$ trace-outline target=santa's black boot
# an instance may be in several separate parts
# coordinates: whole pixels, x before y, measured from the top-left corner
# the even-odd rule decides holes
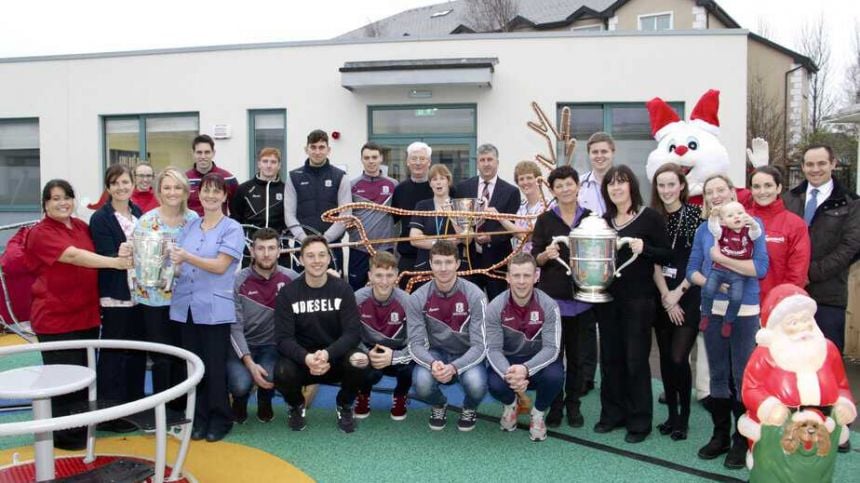
[[[728,452],[730,448],[731,412],[731,400],[727,398],[717,398],[711,397],[708,404],[714,428],[712,437],[708,443],[699,449],[698,454],[700,459],[710,460]]]

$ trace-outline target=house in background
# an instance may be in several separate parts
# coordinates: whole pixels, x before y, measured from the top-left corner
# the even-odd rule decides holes
[[[463,1],[410,10],[332,40],[0,59],[0,225],[38,216],[41,184],[52,178],[66,178],[76,187],[80,204],[99,197],[104,169],[114,162],[134,164],[146,158],[158,169],[171,165],[186,168],[192,165],[190,142],[198,132],[216,136],[216,162],[243,179],[253,176],[255,152],[269,145],[283,150],[285,171],[304,162],[305,135],[316,127],[340,133],[332,142],[332,161],[356,177],[361,171],[359,148],[369,139],[384,146],[389,175],[405,178],[405,146],[420,139],[434,146],[433,161],[448,165],[458,180],[475,174],[476,146],[489,141],[500,147],[500,175],[512,179],[514,164],[546,151],[546,143],[525,125],[536,118],[529,105],[534,100],[551,116],[565,106],[572,107],[574,136],[581,141],[574,156],[577,169],[587,169],[583,140],[598,129],[610,132],[618,139],[618,160],[644,175],[645,159],[654,146],[644,102],[657,95],[668,101],[684,116],[709,87],[721,90],[721,137],[732,159],[730,174],[738,185],[744,182],[750,78],[762,76],[773,99],[784,99],[788,132],[800,132],[805,121],[804,86],[814,66],[800,55],[744,31],[714,3],[688,0],[571,1],[520,1],[509,32],[473,34],[463,15]]]
[[[559,0],[553,1],[511,0],[509,11],[498,7],[493,18],[472,13],[466,0],[457,0],[409,10],[372,23],[338,37],[344,40],[356,40],[366,38],[419,38],[474,34],[478,32],[662,32],[678,30],[742,29],[740,25],[713,0]],[[747,62],[748,98],[748,138],[765,137],[771,142],[772,160],[784,166],[789,148],[800,141],[802,135],[810,126],[807,94],[811,75],[817,72],[817,67],[809,58],[754,33],[748,31]],[[585,75],[599,75],[601,65],[588,65],[581,69]],[[680,58],[676,65],[677,70],[687,67],[686,59]],[[607,58],[605,62],[625,62],[622,58]],[[504,23],[495,18],[509,17]],[[479,2],[484,4],[505,2]]]

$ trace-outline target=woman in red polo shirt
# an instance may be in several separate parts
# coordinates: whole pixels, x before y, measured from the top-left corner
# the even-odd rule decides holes
[[[45,216],[29,233],[26,244],[27,262],[36,279],[32,291],[31,318],[32,328],[40,342],[46,342],[98,338],[100,322],[97,268],[128,269],[132,266],[129,248],[122,247],[118,257],[107,257],[96,254],[87,224],[74,216],[75,200],[74,190],[66,180],[53,179],[46,184],[42,193],[42,205]],[[54,417],[66,415],[87,402],[87,391],[83,390],[69,395],[52,398],[52,412]],[[73,429],[54,432],[54,446],[63,449],[83,449],[86,442],[86,428]],[[43,364],[66,364],[87,365],[86,352],[82,350],[43,352]]]

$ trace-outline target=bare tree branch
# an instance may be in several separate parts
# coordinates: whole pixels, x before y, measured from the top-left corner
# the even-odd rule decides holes
[[[510,22],[517,14],[517,6],[515,0],[465,0],[467,8],[465,18],[472,28],[477,32],[497,32],[501,31],[505,32],[510,31]]]
[[[755,30],[757,34],[761,36],[770,40],[773,40],[773,33],[770,25],[767,20],[763,17],[759,16],[757,19],[757,25]]]
[[[846,75],[846,88],[845,97],[848,105],[860,103],[860,20],[855,20],[851,55],[852,63],[848,68]]]
[[[831,51],[830,46],[830,41],[822,14],[816,20],[806,23],[801,30],[799,41],[800,52],[811,59],[815,63],[819,70],[813,77],[809,87],[810,109],[810,123],[812,131],[817,131],[822,128],[822,122],[824,118],[833,112],[835,106],[834,95],[830,85],[829,72],[831,67],[830,60]]]
[[[768,95],[764,78],[760,75],[756,75],[751,79],[748,89],[747,124],[747,145],[751,145],[752,138],[760,137],[768,141],[770,149],[771,164],[786,165],[784,114],[780,108],[781,102],[774,96]]]

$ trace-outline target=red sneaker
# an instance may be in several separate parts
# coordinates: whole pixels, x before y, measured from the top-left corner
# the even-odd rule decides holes
[[[406,395],[394,395],[390,412],[391,419],[396,421],[400,421],[406,419],[407,415],[407,399]]]
[[[357,419],[363,419],[369,416],[371,411],[370,406],[370,394],[358,393],[356,399],[353,411],[354,417]]]

